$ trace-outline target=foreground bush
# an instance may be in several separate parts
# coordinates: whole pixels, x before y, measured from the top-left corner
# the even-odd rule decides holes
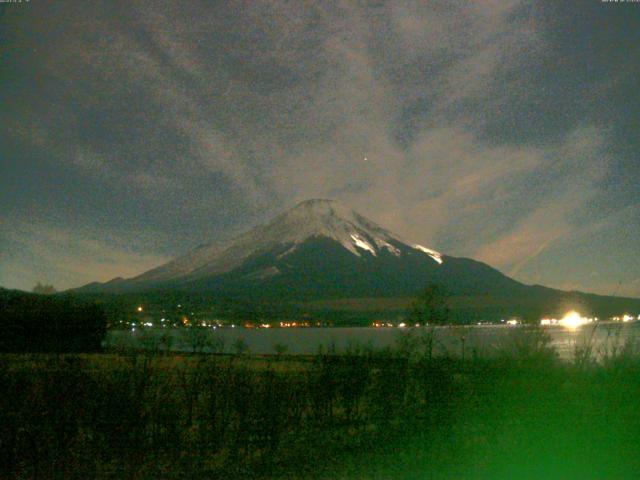
[[[636,405],[640,390],[640,363],[634,355],[588,366],[558,362],[543,339],[536,337],[534,347],[524,347],[521,338],[514,339],[516,352],[483,359],[431,358],[420,341],[395,352],[358,351],[341,357],[324,353],[305,359],[260,358],[243,356],[158,356],[132,353],[116,355],[62,356],[4,355],[0,360],[0,469],[3,478],[510,478],[633,478],[640,467],[640,418]]]

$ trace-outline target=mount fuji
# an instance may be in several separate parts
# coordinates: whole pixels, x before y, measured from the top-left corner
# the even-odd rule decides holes
[[[167,263],[131,279],[117,279],[104,283],[92,283],[80,289],[84,291],[107,291],[114,292],[174,288],[197,291],[212,290],[228,293],[248,293],[260,297],[276,295],[291,298],[314,298],[363,296],[370,297],[414,294],[429,281],[439,283],[458,293],[487,292],[518,288],[524,286],[487,265],[470,259],[451,257],[421,245],[409,243],[344,205],[332,200],[314,199],[305,201],[266,224],[255,228],[226,244],[205,244]]]
[[[303,202],[264,225],[256,227],[226,244],[205,244],[165,264],[130,279],[118,278],[105,283],[92,283],[75,290],[81,293],[139,293],[170,290],[193,294],[203,294],[254,301],[284,301],[311,302],[346,299],[370,299],[411,298],[429,283],[441,284],[453,297],[464,299],[462,307],[466,312],[481,309],[504,313],[534,312],[533,315],[552,312],[567,306],[581,306],[585,310],[603,314],[612,309],[606,305],[625,303],[640,307],[640,300],[605,297],[577,292],[566,292],[537,285],[529,286],[510,278],[484,263],[467,258],[453,257],[423,246],[407,242],[344,205],[332,200],[314,199]]]

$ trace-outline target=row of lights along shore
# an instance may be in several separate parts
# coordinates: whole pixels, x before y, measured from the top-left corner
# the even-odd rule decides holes
[[[586,317],[573,310],[568,312],[561,318],[544,318],[539,321],[540,326],[558,326],[570,329],[576,329],[582,326],[602,321],[597,317]],[[274,323],[264,323],[246,322],[238,326],[245,328],[295,328],[326,327],[332,325],[318,321],[281,321]],[[237,328],[235,324],[226,325],[219,321],[192,321],[186,316],[182,316],[179,322],[170,322],[164,317],[160,319],[160,327],[164,328],[168,327],[193,326],[210,327],[214,329],[225,327]],[[419,327],[424,326],[419,323],[412,325],[402,322],[395,323],[386,321],[373,321],[371,326],[377,328],[396,328]],[[617,315],[603,321],[619,323],[627,323],[640,320],[640,313],[637,317],[627,314]],[[497,325],[516,326],[523,323],[518,319],[514,318],[508,320],[502,319],[500,323],[488,322],[477,322],[477,325]],[[131,330],[135,331],[136,327],[154,327],[153,321],[148,320],[143,322],[130,322]],[[143,313],[145,308],[141,305],[136,308],[136,313]],[[126,322],[120,320],[121,324]]]

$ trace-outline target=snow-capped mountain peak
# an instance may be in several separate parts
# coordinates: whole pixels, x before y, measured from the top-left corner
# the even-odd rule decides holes
[[[259,227],[241,238],[243,244],[250,243],[257,248],[265,244],[274,243],[289,243],[298,244],[312,237],[322,237],[331,239],[336,241],[356,256],[361,256],[361,252],[365,251],[377,257],[377,249],[385,248],[397,255],[400,251],[389,242],[400,242],[394,235],[342,204],[332,200],[314,199],[302,202],[292,209],[278,216],[271,222],[263,227]]]
[[[280,250],[276,257],[280,260],[294,253],[300,245],[315,237],[333,240],[357,257],[378,257],[382,250],[398,257],[411,250],[419,250],[427,255],[440,265],[443,261],[443,256],[436,251],[417,245],[410,246],[395,235],[359,214],[352,209],[336,201],[323,199],[312,199],[300,203],[290,210],[279,215],[270,222],[251,230],[225,245],[209,244],[201,246],[185,255],[133,279],[137,282],[152,281],[162,281],[179,278],[195,278],[221,274],[238,267],[248,258],[272,250]]]

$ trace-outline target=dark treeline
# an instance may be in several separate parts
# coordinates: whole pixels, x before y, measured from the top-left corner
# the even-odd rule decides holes
[[[105,335],[107,322],[103,309],[94,303],[82,300],[66,295],[57,296],[32,294],[23,292],[0,289],[0,352],[90,352],[99,351]]]
[[[139,320],[137,306],[144,305],[144,314],[156,320],[163,318],[179,323],[185,314],[190,318],[205,320],[217,319],[225,323],[259,322],[264,323],[292,320],[318,322],[334,326],[369,326],[375,321],[401,322],[411,310],[412,301],[424,295],[424,290],[418,289],[413,297],[399,298],[335,298],[311,302],[274,300],[254,298],[249,295],[242,297],[223,296],[212,292],[189,292],[178,290],[162,290],[133,293],[73,293],[76,297],[85,301],[98,304],[104,309],[110,327],[119,328],[125,322]],[[455,324],[475,324],[479,322],[499,322],[503,319],[517,318],[525,323],[538,324],[541,318],[548,317],[562,318],[567,311],[575,310],[586,316],[597,316],[602,318],[640,311],[640,301],[636,299],[617,298],[583,294],[576,292],[563,292],[537,287],[524,297],[504,295],[480,295],[476,296],[448,295],[448,322]],[[547,294],[551,296],[551,301],[544,303]]]
[[[561,363],[543,332],[522,330],[514,333],[494,358],[433,358],[430,334],[404,338],[393,351],[372,351],[356,347],[341,357],[324,351],[312,358],[201,355],[177,356],[150,351],[77,356],[0,355],[0,468],[4,478],[426,478],[634,478],[640,467],[640,416],[636,410],[640,391],[640,361],[628,345],[609,351],[598,364],[582,350],[573,363]]]
[[[161,317],[180,324],[185,315],[191,320],[210,320],[215,319],[227,324],[248,322],[259,323],[272,323],[291,320],[317,322],[327,325],[338,326],[370,326],[373,321],[382,319],[395,321],[402,318],[406,313],[406,307],[376,311],[348,310],[340,310],[320,307],[308,308],[295,303],[262,301],[223,297],[206,294],[188,294],[177,291],[160,291],[141,294],[73,294],[84,301],[98,304],[104,309],[109,328],[122,328],[121,321],[137,321],[140,317],[136,309],[140,304],[145,307],[144,314],[151,316],[157,322]]]

